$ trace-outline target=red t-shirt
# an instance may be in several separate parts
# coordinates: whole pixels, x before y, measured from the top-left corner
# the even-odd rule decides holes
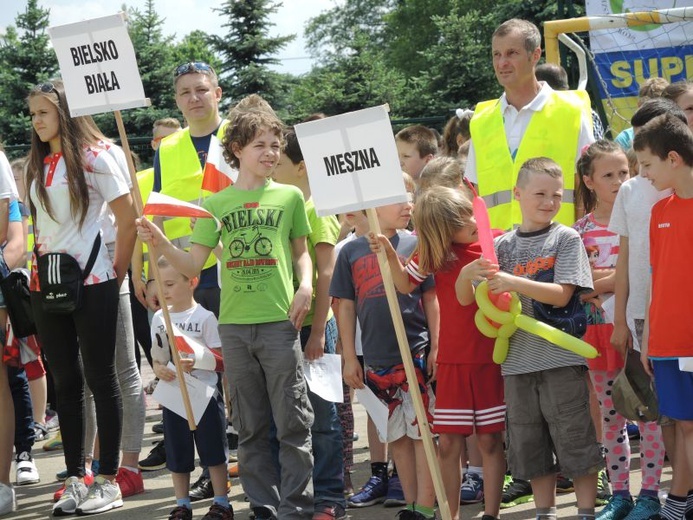
[[[693,306],[693,279],[689,271],[690,262],[693,257],[693,199],[682,199],[674,194],[656,203],[652,209],[650,225],[650,260],[652,272],[652,297],[649,313],[649,355],[653,357],[684,357],[693,356],[693,322],[690,317]]]
[[[492,356],[494,344],[494,340],[483,336],[476,327],[474,317],[478,309],[476,303],[464,307],[458,302],[455,291],[455,283],[462,267],[481,257],[481,248],[479,242],[471,244],[452,244],[452,250],[456,257],[445,269],[435,273],[436,293],[439,301],[440,311],[440,322],[439,347],[437,359],[437,363],[456,364],[493,364]],[[419,284],[427,275],[418,271],[418,254],[414,254],[406,266],[411,282]]]

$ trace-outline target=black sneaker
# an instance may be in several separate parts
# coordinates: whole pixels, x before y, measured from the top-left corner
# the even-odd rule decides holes
[[[514,479],[506,475],[500,507],[503,509],[512,507],[529,502],[534,500],[532,489],[530,483],[527,481],[518,479]]]
[[[270,510],[264,507],[253,507],[251,513],[249,513],[249,518],[256,520],[277,520],[273,515]]]
[[[164,432],[164,428],[163,421],[162,421],[155,423],[152,427],[152,432],[158,434],[163,434]]]
[[[170,512],[168,520],[193,520],[192,512],[190,509],[184,506],[178,506]]]
[[[166,467],[166,453],[163,441],[159,441],[149,453],[147,457],[138,463],[138,468],[143,471],[155,471],[163,469]]]
[[[574,485],[572,480],[566,477],[559,473],[556,479],[556,493],[568,493],[574,491]]]
[[[191,486],[189,495],[192,502],[212,498],[214,497],[214,492],[211,480],[210,478],[204,476],[200,476],[196,482]]]

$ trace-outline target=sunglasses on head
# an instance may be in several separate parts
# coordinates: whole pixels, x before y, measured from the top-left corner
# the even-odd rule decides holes
[[[209,64],[202,62],[190,62],[179,65],[174,72],[174,77],[177,78],[183,75],[192,73],[215,74],[214,70]]]
[[[35,90],[38,91],[45,93],[51,93],[55,92],[57,93],[55,86],[51,83],[50,82],[47,82],[36,85]]]

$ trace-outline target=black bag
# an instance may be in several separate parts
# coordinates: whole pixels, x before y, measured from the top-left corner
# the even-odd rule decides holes
[[[582,302],[580,302],[578,291],[576,290],[571,297],[567,305],[563,307],[557,307],[532,300],[533,306],[534,317],[538,320],[575,337],[580,338],[586,333],[587,327],[587,316]],[[552,268],[541,272],[534,278],[536,281],[549,282],[553,282],[554,276],[554,272]]]
[[[4,298],[9,318],[15,335],[21,338],[36,334],[36,327],[30,300],[29,281],[29,274],[26,269],[15,269],[6,276],[0,279],[0,290]]]
[[[43,310],[55,314],[68,314],[80,309],[82,302],[84,281],[89,274],[96,260],[101,243],[100,232],[96,238],[89,258],[83,273],[77,260],[67,253],[47,253],[40,256],[36,253],[41,298]]]

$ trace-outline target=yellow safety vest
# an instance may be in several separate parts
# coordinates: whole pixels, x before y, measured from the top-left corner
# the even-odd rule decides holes
[[[522,221],[519,203],[515,199],[513,193],[520,167],[528,159],[538,157],[549,157],[559,164],[563,172],[564,185],[563,202],[555,220],[570,227],[575,221],[575,164],[582,117],[591,122],[591,111],[589,97],[585,91],[554,91],[542,110],[534,113],[522,138],[514,160],[508,147],[500,101],[494,100],[479,103],[470,124],[470,128],[475,150],[478,190],[479,194],[486,202],[492,227],[507,230],[519,225]]]
[[[143,204],[146,204],[148,198],[153,189],[154,177],[154,168],[149,168],[144,170],[137,172],[137,180]],[[143,270],[146,276],[148,272],[148,262],[149,258],[148,253],[148,247],[146,243],[142,241],[143,263]],[[137,275],[137,273],[133,273],[133,277]]]
[[[159,150],[159,158],[162,175],[161,192],[177,199],[195,204],[200,204],[202,196],[210,194],[201,188],[203,173],[198,155],[189,132],[189,127],[168,136],[162,140]],[[173,218],[165,217],[164,222],[164,231],[168,239],[177,247],[181,249],[189,250],[191,233],[190,219],[177,217]],[[217,139],[222,139],[228,121],[224,119],[217,133]],[[206,269],[216,264],[216,257],[212,253],[203,267]]]

